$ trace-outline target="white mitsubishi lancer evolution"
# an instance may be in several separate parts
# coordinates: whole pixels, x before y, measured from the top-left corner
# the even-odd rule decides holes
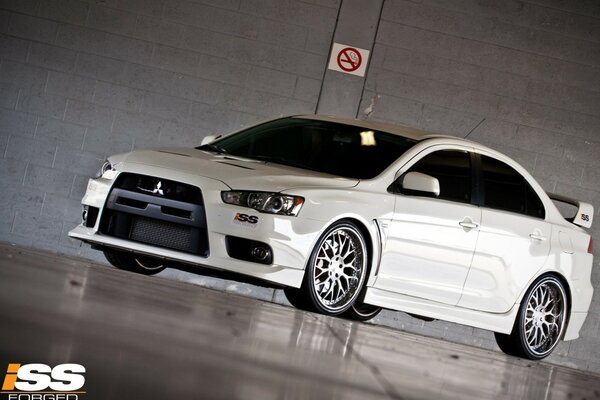
[[[221,138],[208,137],[200,147],[139,150],[110,157],[89,184],[83,200],[83,222],[68,235],[94,245],[115,267],[146,274],[158,273],[167,266],[185,266],[204,274],[208,269],[240,280],[257,279],[283,288],[289,301],[298,308],[361,320],[372,318],[383,308],[403,311],[422,318],[445,320],[493,331],[501,349],[509,354],[540,360],[550,354],[560,340],[577,339],[591,303],[592,238],[583,228],[592,226],[593,206],[562,196],[546,193],[525,169],[505,155],[471,141],[382,124],[320,116],[298,116],[273,120]],[[573,214],[564,218],[553,201],[570,204]]]

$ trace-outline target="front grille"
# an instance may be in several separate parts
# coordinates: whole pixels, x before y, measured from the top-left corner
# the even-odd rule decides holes
[[[169,249],[181,251],[207,257],[209,252],[205,212],[201,190],[191,185],[164,179],[142,175],[123,173],[118,178],[113,186],[107,200],[100,223],[100,232],[103,234]]]
[[[130,239],[136,241],[182,251],[187,251],[192,247],[191,238],[192,240],[191,227],[143,217],[134,217],[132,222],[131,229]]]
[[[203,201],[201,191],[198,187],[183,183],[155,177],[137,174],[125,173],[119,175],[113,187],[123,189],[127,191],[140,193],[162,198],[179,201],[187,203],[202,205]]]

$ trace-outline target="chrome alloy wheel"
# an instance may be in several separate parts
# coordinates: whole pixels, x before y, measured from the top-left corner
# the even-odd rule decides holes
[[[527,300],[527,306],[523,318],[523,325],[525,344],[530,352],[539,357],[543,357],[551,352],[558,342],[562,334],[565,322],[565,317],[567,309],[566,296],[565,292],[561,284],[553,276],[540,281],[531,292]]]
[[[367,262],[364,239],[360,233],[352,224],[342,224],[330,231],[320,242],[316,255],[313,259],[313,264],[311,280],[316,299],[324,309],[330,312],[342,311],[352,304],[359,292],[364,279]]]

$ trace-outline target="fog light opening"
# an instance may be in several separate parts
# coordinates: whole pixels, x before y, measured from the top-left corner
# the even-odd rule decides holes
[[[261,246],[257,246],[252,248],[251,253],[254,258],[260,261],[264,261],[269,257],[270,253],[269,249],[266,248]]]
[[[83,207],[82,216],[82,225],[89,228],[94,227],[96,223],[99,212],[99,208],[91,206],[84,205]]]
[[[231,236],[226,236],[225,241],[227,253],[230,257],[241,260],[268,265],[273,264],[273,250],[268,244],[253,240]]]
[[[82,216],[82,221],[83,225],[86,225],[88,214],[88,207],[86,206],[83,207]]]

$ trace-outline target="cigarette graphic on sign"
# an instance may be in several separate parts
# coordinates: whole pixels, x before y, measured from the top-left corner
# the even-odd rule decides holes
[[[348,45],[338,43],[334,43],[332,47],[328,68],[337,71],[363,77],[365,75],[369,54],[369,50],[363,49]]]
[[[338,65],[343,71],[347,72],[351,72],[355,71],[360,67],[362,62],[362,58],[358,50],[352,47],[348,47],[343,49],[338,53],[337,60]]]

